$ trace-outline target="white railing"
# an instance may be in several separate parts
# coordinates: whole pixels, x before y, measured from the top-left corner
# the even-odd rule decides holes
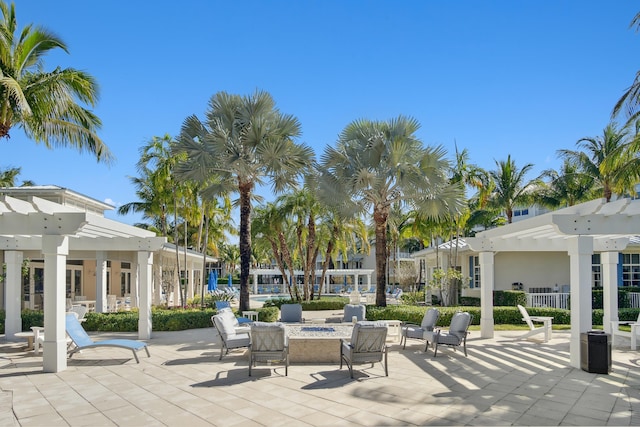
[[[569,293],[526,293],[527,301],[527,306],[532,307],[551,307],[556,308],[569,309]],[[640,293],[634,292],[628,292],[630,308],[640,308]]]
[[[634,292],[630,292],[628,293],[630,305],[631,308],[640,308],[640,293]]]
[[[548,307],[565,309],[569,309],[569,293],[526,293],[527,299],[527,307]]]

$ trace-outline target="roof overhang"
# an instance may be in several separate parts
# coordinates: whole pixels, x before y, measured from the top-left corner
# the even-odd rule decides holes
[[[640,200],[622,199],[612,202],[606,203],[603,198],[555,211],[525,220],[481,232],[473,238],[465,238],[471,249],[478,252],[489,251],[493,252],[510,251],[567,251],[570,240],[576,236],[589,236],[593,238],[595,252],[624,250],[632,238],[640,233]]]
[[[167,238],[162,237],[156,237],[155,233],[126,224],[105,218],[101,216],[72,207],[63,205],[33,196],[27,201],[18,199],[5,195],[0,195],[0,249],[9,250],[37,250],[42,248],[42,237],[49,235],[69,236],[69,250],[88,250],[95,251],[106,250],[156,251],[161,249]]]

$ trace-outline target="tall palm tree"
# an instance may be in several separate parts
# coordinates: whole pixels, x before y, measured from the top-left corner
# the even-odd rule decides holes
[[[637,147],[632,142],[628,127],[618,128],[615,122],[611,122],[605,128],[602,136],[581,138],[576,144],[579,150],[558,149],[559,156],[574,163],[578,166],[580,175],[592,180],[603,198],[609,203],[613,194],[622,195],[631,190],[638,172],[637,168],[632,161]]]
[[[386,306],[387,226],[391,206],[396,203],[406,203],[413,207],[422,209],[428,216],[439,217],[460,209],[462,204],[462,193],[459,185],[449,185],[446,174],[449,165],[445,158],[445,151],[442,147],[425,148],[415,134],[420,125],[415,119],[400,116],[385,122],[381,121],[357,120],[347,125],[340,135],[336,147],[327,147],[322,157],[321,176],[322,185],[319,192],[322,201],[345,213],[371,212],[375,226],[376,252],[376,305]]]
[[[239,194],[240,223],[239,240],[241,260],[241,274],[240,310],[249,310],[249,271],[251,260],[251,224],[252,198],[255,187],[266,179],[272,184],[273,190],[277,193],[297,184],[298,178],[310,164],[313,153],[309,146],[294,143],[294,139],[301,134],[300,122],[294,116],[281,113],[276,107],[271,95],[263,91],[257,91],[252,95],[243,97],[222,92],[216,93],[211,99],[203,122],[195,116],[185,118],[176,150],[187,154],[188,159],[178,168],[186,174],[193,173],[194,178],[208,174],[217,176],[220,180],[203,191],[216,195],[233,192]]]
[[[513,211],[514,206],[525,205],[531,201],[530,196],[535,187],[539,182],[537,179],[526,181],[526,174],[533,168],[533,164],[529,163],[525,164],[522,168],[518,168],[514,161],[509,154],[506,161],[495,161],[497,168],[489,172],[493,182],[494,186],[489,202],[490,207],[501,208],[504,212],[507,218],[507,223],[512,223]]]
[[[15,5],[0,1],[0,10],[2,17],[0,24],[0,138],[10,138],[10,130],[16,126],[21,127],[29,138],[48,147],[57,146],[67,146],[94,154],[98,161],[109,162],[114,158],[96,132],[101,126],[101,121],[95,114],[80,104],[87,104],[90,108],[94,107],[98,99],[98,84],[88,73],[71,68],[57,68],[52,71],[45,71],[43,67],[43,57],[54,49],[61,49],[68,53],[67,47],[61,39],[46,29],[29,24],[20,30],[17,24]]]

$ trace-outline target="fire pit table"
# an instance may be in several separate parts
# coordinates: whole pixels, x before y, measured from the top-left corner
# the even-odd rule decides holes
[[[350,338],[352,334],[353,324],[321,324],[317,325],[301,324],[287,324],[286,328],[289,341],[289,358],[291,363],[340,363],[340,338]]]

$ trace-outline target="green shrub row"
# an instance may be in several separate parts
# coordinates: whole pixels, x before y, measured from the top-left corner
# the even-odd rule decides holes
[[[420,324],[425,313],[428,307],[400,305],[383,307],[367,306],[366,316],[368,320],[382,320],[395,319],[409,323]],[[435,307],[441,312],[437,324],[444,327],[449,325],[453,314],[458,311],[467,311],[473,316],[472,325],[479,325],[481,311],[480,307],[459,306],[457,307]],[[494,307],[493,312],[494,320],[494,324],[504,324],[517,325],[523,323],[521,315],[517,307]],[[553,324],[570,324],[570,310],[550,308],[527,308],[528,313],[532,316],[548,316],[553,317]],[[602,325],[602,314],[599,315],[599,323],[595,321],[598,318],[594,311],[594,324]],[[625,316],[632,316],[632,313],[625,313]],[[640,309],[635,309],[636,317]],[[620,317],[622,321],[622,313]]]
[[[302,309],[306,311],[329,310],[334,310],[343,309],[344,305],[349,303],[349,297],[326,297],[318,300],[306,301],[300,302]],[[263,307],[277,307],[278,309],[284,304],[297,303],[289,298],[272,298],[267,300],[263,303]]]
[[[209,309],[204,310],[192,309],[152,309],[153,331],[175,331],[208,327],[212,326],[210,317],[215,314],[215,310]],[[118,332],[136,332],[138,328],[138,312],[133,310],[129,312],[105,313],[89,312],[83,325],[87,331]],[[371,320],[382,320],[395,319],[408,323],[420,324],[428,307],[411,305],[390,305],[386,307],[366,306],[366,319]],[[477,326],[480,322],[481,307],[469,306],[459,306],[457,307],[436,307],[440,312],[438,326],[445,327],[449,325],[453,314],[458,311],[467,311],[473,316],[472,324]],[[522,325],[522,317],[517,307],[493,307],[494,324]],[[552,316],[554,324],[570,325],[570,311],[562,309],[537,307],[528,307],[527,311],[532,316]],[[43,315],[42,311],[22,310],[23,331],[29,331],[31,326],[43,326]],[[273,322],[277,321],[279,317],[279,307],[264,307],[256,310],[260,321]],[[640,313],[638,308],[621,308],[619,312],[619,320],[624,321],[635,321]],[[603,309],[593,309],[592,314],[592,325],[603,325]],[[4,333],[5,312],[0,309],[0,333]],[[342,309],[343,305],[332,309]]]

